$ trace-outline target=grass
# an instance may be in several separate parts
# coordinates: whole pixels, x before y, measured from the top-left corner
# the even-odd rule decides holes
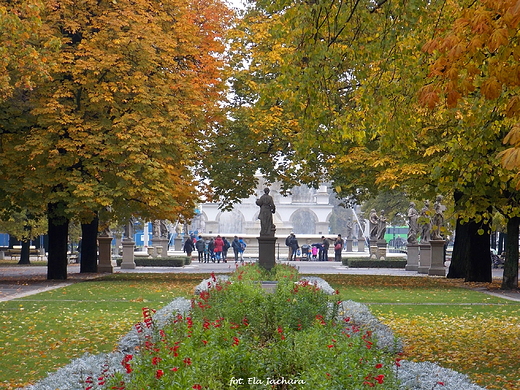
[[[452,281],[440,278],[345,275],[319,275],[340,291],[340,300],[350,299],[367,304],[375,315],[388,325],[404,340],[406,345],[404,358],[416,361],[431,361],[467,374],[477,383],[490,389],[520,389],[520,303],[505,300],[466,288],[460,281]],[[140,320],[142,307],[160,308],[177,296],[191,297],[194,287],[208,274],[115,274],[20,299],[0,303],[0,388],[7,389],[19,388],[43,377],[49,372],[86,352],[96,353],[110,351],[117,345],[118,339]]]

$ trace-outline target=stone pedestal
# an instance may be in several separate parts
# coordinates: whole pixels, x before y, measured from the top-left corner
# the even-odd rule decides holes
[[[99,252],[99,261],[97,269],[99,273],[113,273],[113,267],[111,259],[111,247],[112,237],[98,236]]]
[[[428,271],[428,275],[437,276],[445,276],[446,274],[444,263],[444,252],[445,240],[430,240],[431,250],[431,262],[430,267]]]
[[[163,257],[163,258],[167,257],[168,247],[169,240],[166,238],[154,238],[156,237],[152,238],[152,245],[154,249],[154,253],[150,255],[153,255],[151,256]],[[181,248],[178,250],[182,250],[182,246]]]
[[[178,237],[177,236],[174,240],[174,247],[175,251],[182,251],[182,247],[183,243],[182,238]]]
[[[263,269],[271,270],[275,265],[275,249],[276,237],[266,236],[261,236],[257,238],[259,246],[259,264]]]
[[[352,252],[353,250],[353,240],[351,239],[347,239],[345,240],[346,244],[346,251],[348,252]]]
[[[387,242],[384,240],[378,240],[377,243],[377,259],[380,260],[384,260],[386,259],[387,251]]]
[[[358,242],[357,249],[358,247],[358,252],[364,252],[365,250],[365,240],[361,238],[359,240],[358,238]]]
[[[121,269],[135,269],[136,265],[134,259],[134,251],[135,243],[133,240],[129,239],[125,239],[122,241],[123,251]]]
[[[406,272],[407,271],[418,271],[419,263],[419,244],[407,244],[407,263],[405,267]]]
[[[377,240],[371,238],[369,241],[369,246],[370,244],[369,250],[370,258],[377,259]]]
[[[431,264],[431,247],[429,243],[425,244],[421,243],[419,246],[420,250],[419,261],[418,273],[424,274],[428,274]]]

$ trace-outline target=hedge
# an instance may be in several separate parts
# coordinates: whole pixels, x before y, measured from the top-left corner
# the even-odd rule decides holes
[[[349,267],[354,268],[406,268],[407,260],[403,258],[395,259],[391,259],[381,260],[365,258],[342,258],[342,264]]]
[[[171,256],[167,257],[148,257],[135,257],[134,260],[136,266],[153,267],[182,267],[191,264],[191,258],[187,256]],[[117,266],[121,266],[122,261],[121,257],[116,260]]]

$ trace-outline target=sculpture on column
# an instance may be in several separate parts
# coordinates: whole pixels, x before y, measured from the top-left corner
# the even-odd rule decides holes
[[[386,232],[386,228],[387,220],[383,210],[381,210],[378,220],[377,235],[377,239],[380,240],[384,240],[384,236]]]
[[[165,220],[160,220],[160,237],[163,238],[169,238],[169,231]]]
[[[443,216],[444,207],[441,203],[443,199],[442,195],[437,195],[434,205],[434,213],[431,225],[432,225],[431,240],[443,240],[441,233],[442,228],[443,230],[444,224],[444,214]]]
[[[133,241],[134,235],[134,224],[135,220],[134,217],[130,217],[128,221],[125,226],[124,232],[124,236],[126,237],[123,239],[129,241],[127,240]]]
[[[160,220],[154,220],[152,224],[152,232],[153,238],[157,238],[161,237],[161,231]]]
[[[413,244],[411,245],[417,244],[417,238],[419,230],[418,223],[418,213],[416,209],[415,208],[415,203],[411,202],[409,206],[408,213],[408,221],[409,229],[407,239],[408,244]]]
[[[429,202],[430,201],[426,200],[422,209],[420,213],[419,222],[421,226],[421,235],[420,244],[428,244],[430,239],[431,222],[430,217],[431,212],[430,211]]]
[[[372,209],[369,216],[370,240],[371,239],[377,239],[378,234],[378,225],[379,219],[375,210],[376,209]]]
[[[268,188],[264,188],[264,194],[260,198],[256,200],[256,205],[260,207],[260,211],[258,217],[260,221],[261,225],[260,236],[274,236],[276,228],[273,222],[273,215],[276,211],[273,198],[269,194],[270,190]]]
[[[346,228],[346,239],[352,239],[353,237],[353,226],[352,221],[350,217],[349,216],[347,221]]]

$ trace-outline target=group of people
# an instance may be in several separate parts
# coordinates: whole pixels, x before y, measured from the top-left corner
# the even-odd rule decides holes
[[[344,245],[344,241],[341,236],[341,234],[338,234],[337,238],[333,240],[322,236],[321,239],[322,241],[318,243],[312,244],[310,250],[311,250],[312,260],[317,261],[329,261],[328,251],[329,251],[331,241],[334,241],[334,245],[335,261],[341,261],[341,253],[343,249]],[[285,244],[289,249],[288,259],[291,261],[296,261],[300,247],[297,239],[293,231],[286,239]]]
[[[222,262],[227,263],[227,258],[229,249],[233,249],[235,263],[244,262],[243,255],[247,245],[243,239],[236,236],[230,243],[226,238],[219,235],[216,237],[205,240],[200,234],[197,238],[188,237],[183,246],[183,250],[190,258],[193,251],[198,251],[198,263],[210,263],[208,262],[218,263]]]

